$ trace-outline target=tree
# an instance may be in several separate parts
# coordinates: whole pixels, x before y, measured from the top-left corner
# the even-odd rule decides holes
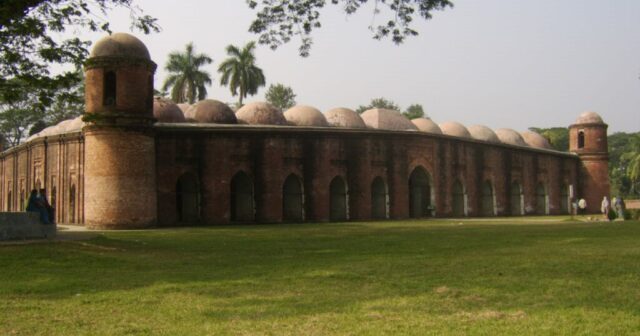
[[[544,128],[530,127],[529,130],[538,133],[547,139],[552,147],[556,150],[561,151],[569,151],[569,130],[565,127],[560,127]]]
[[[229,57],[220,64],[218,70],[222,75],[219,83],[224,86],[228,85],[233,96],[239,95],[239,106],[242,106],[242,101],[248,94],[252,95],[256,94],[259,88],[265,85],[265,77],[262,70],[256,66],[254,52],[255,46],[255,42],[249,42],[241,49],[233,45],[228,45],[226,50]]]
[[[380,108],[394,110],[399,111],[400,109],[399,105],[392,101],[382,97],[378,98],[376,98],[371,100],[370,104],[365,106],[361,105],[356,109],[356,112],[361,114],[367,110],[375,108]]]
[[[19,145],[26,137],[31,126],[35,123],[44,119],[44,109],[36,104],[38,97],[36,93],[26,90],[21,90],[19,96],[12,96],[10,100],[2,96],[0,98],[0,132],[4,137],[8,147]],[[25,85],[21,83],[12,83],[19,80],[13,79],[9,81],[11,85],[15,85],[18,87]]]
[[[105,14],[115,6],[129,9],[133,18],[132,25],[146,33],[159,30],[154,18],[141,15],[141,11],[133,5],[133,0],[96,0],[89,2],[85,0],[4,0],[0,6],[0,92],[4,103],[23,100],[23,91],[27,90],[37,98],[33,102],[43,107],[51,104],[56,94],[61,90],[67,90],[76,85],[81,80],[75,70],[64,70],[54,75],[50,71],[52,65],[70,65],[81,66],[88,55],[88,48],[90,41],[81,39],[78,34],[71,38],[63,39],[59,37],[68,29],[74,28],[110,32],[108,20],[100,17],[97,13]]]
[[[166,90],[171,87],[171,99],[176,103],[182,103],[187,102],[192,105],[197,99],[202,100],[206,98],[207,94],[206,85],[210,85],[212,81],[208,72],[199,69],[201,67],[214,62],[207,54],[195,54],[193,44],[188,42],[184,53],[177,51],[170,53],[165,68],[169,73],[163,85],[162,90]]]
[[[412,119],[424,117],[425,115],[423,108],[421,104],[413,104],[409,106],[403,114],[406,117],[411,120]]]
[[[313,29],[321,28],[320,11],[326,4],[327,0],[246,0],[251,9],[257,9],[257,14],[249,29],[253,33],[259,34],[259,43],[275,49],[281,45],[290,41],[292,37],[297,36],[302,40],[298,51],[302,57],[308,56],[312,44],[311,33]],[[372,24],[370,28],[373,32],[375,40],[390,37],[394,43],[399,44],[403,42],[406,37],[418,35],[411,25],[416,14],[426,20],[430,19],[434,10],[443,10],[454,5],[448,0],[374,0],[373,15],[374,19],[386,9],[391,13],[389,19],[383,18],[377,27]],[[332,5],[341,5],[347,15],[356,13],[369,0],[330,0]]]
[[[291,88],[279,83],[274,85],[270,85],[266,93],[265,97],[268,102],[277,107],[283,110],[293,107],[296,103],[295,99],[296,95]]]

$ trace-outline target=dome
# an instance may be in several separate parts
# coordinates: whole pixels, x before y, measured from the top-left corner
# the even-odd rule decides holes
[[[236,116],[240,123],[244,123],[254,125],[287,125],[287,121],[280,109],[266,102],[253,102],[245,105],[236,112]]]
[[[171,100],[159,97],[155,97],[153,104],[153,116],[160,122],[166,122],[171,123],[184,122],[185,118],[182,112],[178,106],[174,103]]]
[[[82,120],[82,116],[78,116],[70,121],[66,126],[65,128],[65,132],[76,132],[81,131],[85,124],[86,123]]]
[[[412,123],[417,127],[419,131],[429,133],[438,134],[442,134],[442,132],[439,126],[429,118],[416,118],[411,120]]]
[[[328,111],[324,114],[327,121],[328,125],[335,127],[352,128],[367,128],[364,122],[358,113],[350,109],[346,108],[335,108]]]
[[[188,110],[193,106],[187,103],[178,103],[180,104],[176,104],[178,108],[182,111],[183,114],[186,114]]]
[[[604,123],[600,115],[595,112],[589,111],[583,113],[576,119],[575,124],[604,124]]]
[[[150,54],[144,43],[134,36],[126,33],[114,33],[102,38],[96,42],[90,54],[90,58],[97,57],[111,57],[115,56],[150,60]]]
[[[204,123],[233,124],[237,124],[237,118],[229,106],[219,101],[210,99],[206,99],[198,102],[189,110],[189,112],[197,122]]]
[[[538,133],[531,131],[525,131],[521,133],[521,134],[524,140],[530,147],[544,149],[553,149],[549,143],[547,139]]]
[[[288,123],[292,125],[299,126],[305,126],[326,127],[328,126],[327,122],[324,116],[320,111],[313,107],[309,106],[302,105],[298,105],[291,108],[284,112],[284,116]]]
[[[471,138],[471,136],[469,132],[465,126],[457,122],[450,121],[450,122],[441,123],[439,126],[443,134],[457,137],[466,138]]]
[[[477,140],[489,142],[494,143],[499,143],[501,142],[497,135],[496,135],[494,131],[487,127],[482,125],[474,125],[467,128],[472,138]]]
[[[502,143],[511,145],[529,147],[525,141],[521,135],[516,130],[506,128],[502,128],[495,131],[496,134]]]
[[[389,130],[418,130],[416,126],[399,112],[394,110],[375,108],[365,111],[361,116],[364,122],[369,128]]]

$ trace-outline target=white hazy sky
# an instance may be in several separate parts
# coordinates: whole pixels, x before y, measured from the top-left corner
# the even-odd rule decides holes
[[[268,84],[281,83],[293,88],[299,104],[314,106],[322,111],[342,106],[354,109],[379,96],[396,101],[402,108],[414,103],[422,104],[428,116],[438,123],[453,120],[467,125],[482,124],[495,129],[505,127],[522,131],[530,127],[569,126],[583,110],[597,111],[609,125],[610,133],[620,131],[635,132],[640,130],[640,0],[536,0],[454,0],[454,8],[435,13],[431,21],[418,20],[415,25],[420,34],[399,46],[387,41],[375,41],[367,27],[373,22],[371,8],[363,8],[356,16],[346,16],[338,6],[328,5],[322,13],[322,28],[313,33],[314,44],[309,58],[298,57],[298,40],[273,51],[265,46],[258,46],[257,63],[265,72]],[[157,66],[156,87],[161,87],[165,77],[164,66],[169,52],[183,49],[188,42],[193,42],[197,52],[207,53],[215,62],[206,68],[214,80],[208,98],[229,102],[238,101],[219,82],[217,67],[226,56],[224,49],[228,44],[242,45],[258,38],[247,30],[255,14],[243,0],[180,0],[135,0],[145,13],[158,18],[163,32],[149,35],[134,32],[148,47]],[[117,11],[109,15],[113,31],[129,31],[129,13]],[[247,101],[264,100],[265,87]]]

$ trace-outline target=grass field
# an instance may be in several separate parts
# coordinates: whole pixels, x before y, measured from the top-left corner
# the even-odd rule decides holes
[[[238,226],[101,233],[91,240],[17,245],[0,245],[0,335],[325,335],[332,334],[369,335],[481,334],[534,335],[552,334],[569,335],[619,335],[640,334],[640,222],[590,223],[529,218],[482,221],[400,221],[396,222]]]

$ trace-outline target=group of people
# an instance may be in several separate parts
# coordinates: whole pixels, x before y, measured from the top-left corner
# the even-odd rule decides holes
[[[44,189],[36,190],[38,189],[33,189],[30,194],[27,205],[26,211],[36,212],[39,214],[41,222],[44,224],[54,224],[54,209],[49,203],[46,196],[46,190]]]
[[[609,214],[613,204],[613,206],[615,209],[616,217],[620,219],[624,219],[624,200],[620,197],[614,197],[611,203],[606,197],[605,195],[601,203],[601,211],[603,215],[605,220],[610,220]]]

